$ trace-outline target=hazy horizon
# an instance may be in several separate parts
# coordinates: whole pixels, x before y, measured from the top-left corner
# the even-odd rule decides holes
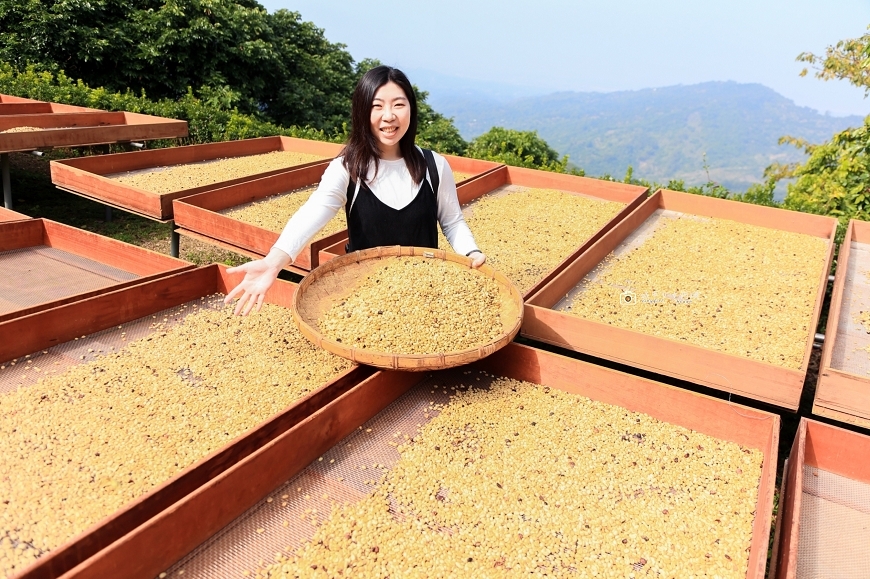
[[[403,69],[408,75],[411,81],[430,94],[428,101],[437,107],[437,102],[446,96],[454,97],[460,94],[484,98],[488,97],[501,102],[508,102],[538,96],[548,96],[564,93],[612,95],[624,93],[634,93],[648,91],[664,90],[676,87],[688,87],[710,83],[733,83],[749,85],[759,85],[773,90],[785,98],[795,103],[796,106],[809,108],[820,114],[836,117],[849,117],[856,116],[865,117],[870,114],[870,99],[867,103],[867,110],[863,112],[848,113],[838,113],[830,111],[824,111],[798,103],[764,83],[743,83],[736,81],[703,81],[695,83],[678,83],[667,85],[605,91],[601,90],[555,90],[547,91],[506,83],[481,81],[477,79],[442,74],[424,69]],[[445,82],[453,82],[452,86],[446,87]]]
[[[861,90],[843,81],[820,81],[811,75],[798,76],[804,65],[794,60],[802,51],[823,54],[828,45],[864,34],[870,21],[870,3],[860,0],[832,0],[823,6],[808,0],[778,0],[761,3],[739,0],[727,4],[682,0],[651,4],[640,0],[605,3],[540,0],[533,5],[515,0],[466,2],[447,0],[437,3],[413,3],[384,9],[350,0],[260,0],[271,11],[282,8],[298,11],[303,19],[323,28],[329,41],[346,44],[354,59],[374,58],[406,70],[414,83],[434,94],[438,89],[423,81],[428,72],[535,96],[564,91],[606,93],[722,81],[763,84],[799,105],[837,116],[868,115],[870,104]]]

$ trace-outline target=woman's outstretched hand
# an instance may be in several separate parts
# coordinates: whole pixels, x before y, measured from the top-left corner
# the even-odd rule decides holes
[[[237,267],[229,268],[226,273],[245,273],[245,278],[227,295],[223,303],[228,304],[233,300],[238,298],[234,311],[235,315],[248,315],[255,307],[258,312],[262,305],[266,293],[273,284],[281,270],[292,261],[286,253],[273,248],[264,259],[249,262]]]

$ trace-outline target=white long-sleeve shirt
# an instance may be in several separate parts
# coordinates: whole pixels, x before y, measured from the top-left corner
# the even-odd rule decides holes
[[[340,210],[344,210],[350,177],[342,162],[343,157],[338,157],[329,164],[316,190],[305,204],[291,217],[274,246],[294,259],[311,240],[335,215]],[[456,186],[452,171],[443,156],[433,153],[439,175],[439,189],[437,193],[437,217],[443,233],[456,253],[464,255],[478,248],[462,214],[456,191]],[[422,184],[415,185],[403,159],[395,160],[379,160],[378,175],[374,176],[374,167],[370,167],[366,182],[369,188],[381,202],[395,209],[401,209],[409,204],[416,196]]]

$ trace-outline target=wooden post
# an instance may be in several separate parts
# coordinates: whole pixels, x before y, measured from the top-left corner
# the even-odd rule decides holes
[[[175,228],[175,223],[172,219],[169,222],[171,230],[170,256],[176,258],[179,256],[180,234]]]

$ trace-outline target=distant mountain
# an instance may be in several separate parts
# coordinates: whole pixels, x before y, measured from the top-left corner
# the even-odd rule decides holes
[[[709,82],[695,85],[605,93],[564,92],[503,100],[484,96],[483,91],[433,90],[429,101],[440,112],[453,118],[464,138],[472,138],[495,126],[536,131],[572,163],[594,176],[606,174],[623,177],[628,166],[633,166],[635,176],[662,182],[672,178],[683,179],[689,184],[701,184],[709,179],[703,165],[705,153],[710,177],[733,190],[743,191],[752,183],[761,181],[764,168],[774,161],[791,162],[803,159],[804,155],[792,147],[777,145],[777,139],[783,135],[802,137],[813,143],[828,140],[835,132],[864,123],[861,116],[834,117],[803,107],[762,85],[731,82]]]
[[[457,77],[424,69],[403,69],[413,84],[439,98],[447,99],[504,103],[517,99],[545,95],[556,91],[540,87],[532,87],[500,82],[493,82],[475,79]]]

